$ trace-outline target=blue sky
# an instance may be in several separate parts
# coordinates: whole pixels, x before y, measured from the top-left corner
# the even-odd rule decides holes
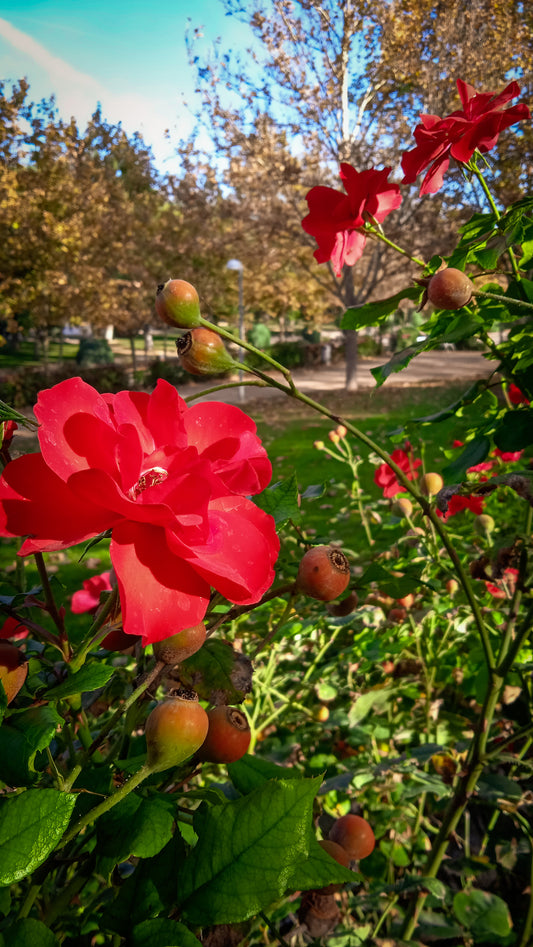
[[[203,27],[200,49],[205,50],[220,34],[226,47],[247,47],[250,39],[250,32],[233,17],[226,17],[220,0],[151,0],[39,0],[3,0],[0,6],[0,78],[5,81],[26,77],[30,84],[30,99],[37,101],[54,93],[61,117],[75,116],[82,127],[100,101],[104,118],[112,122],[121,121],[128,134],[138,130],[152,147],[160,170],[177,170],[172,157],[172,141],[186,136],[192,125],[185,103],[194,103],[194,77],[188,63],[184,37],[187,28]],[[170,143],[163,138],[166,127],[171,131]]]

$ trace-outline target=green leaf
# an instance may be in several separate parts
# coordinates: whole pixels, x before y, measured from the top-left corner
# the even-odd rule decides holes
[[[34,760],[37,752],[49,746],[58,727],[62,726],[64,721],[57,713],[53,706],[35,706],[20,713],[14,714],[0,726],[0,780],[11,785],[28,785],[35,780]]]
[[[0,934],[0,943],[1,947],[59,947],[59,942],[51,930],[42,922],[34,918],[25,918],[17,920]]]
[[[302,499],[310,499],[310,500],[319,498],[323,496],[325,492],[326,488],[326,484],[322,483],[323,484],[309,485],[305,491],[302,495]]]
[[[273,516],[277,526],[285,525],[291,519],[300,517],[300,511],[298,503],[299,495],[295,471],[291,476],[270,486],[257,497],[255,502],[267,513]]]
[[[187,860],[179,880],[178,896],[182,915],[194,924],[204,925],[238,922],[266,909],[290,889],[301,889],[355,880],[355,876],[323,853],[316,854],[317,844],[312,826],[313,802],[322,779],[270,780],[241,799],[208,809],[204,804],[195,812],[194,827],[200,839]],[[311,854],[312,865],[305,867],[305,863]]]
[[[350,729],[361,723],[370,712],[382,712],[397,695],[397,687],[384,687],[378,690],[372,690],[368,691],[355,700],[350,709],[348,716]]]
[[[229,764],[227,768],[231,780],[235,788],[242,794],[246,795],[269,780],[274,779],[299,779],[303,776],[297,771],[271,762],[256,756],[246,755],[237,762]]]
[[[436,423],[446,420],[455,415],[459,409],[473,403],[476,399],[486,388],[486,381],[479,380],[469,387],[461,397],[447,407],[435,413],[411,419],[400,427],[399,427],[387,433],[391,437],[399,435],[412,425],[422,425]]]
[[[97,690],[102,687],[108,682],[115,672],[115,668],[104,663],[99,662],[86,665],[57,686],[51,688],[45,692],[44,697],[47,699],[55,700],[67,698],[78,694],[91,692]]]
[[[200,943],[188,928],[178,922],[163,918],[148,920],[135,926],[132,933],[131,947],[201,947]]]
[[[458,231],[461,235],[461,244],[467,242],[472,242],[491,233],[495,230],[498,220],[494,213],[476,212],[472,216],[465,224],[458,228]]]
[[[442,474],[446,482],[450,483],[454,483],[465,479],[466,473],[469,468],[478,464],[485,460],[489,452],[491,444],[490,439],[484,435],[478,435],[467,444],[461,454],[443,469]]]
[[[382,385],[391,374],[400,372],[413,358],[427,347],[427,341],[409,346],[401,351],[395,352],[391,359],[384,365],[371,369],[371,373],[375,378],[378,387]]]
[[[505,902],[496,895],[477,889],[459,892],[453,898],[453,909],[456,917],[464,926],[476,936],[478,942],[489,941],[494,944],[494,936],[501,938],[506,937],[511,933],[511,921],[509,911]]]
[[[134,872],[121,886],[117,897],[103,912],[102,925],[118,933],[128,940],[129,934],[134,927],[164,911],[168,913],[169,908],[175,903],[176,880],[185,861],[185,844],[178,831],[159,854],[151,858],[141,860]]]
[[[155,796],[144,798],[132,793],[111,810],[100,817],[97,824],[99,855],[115,859],[115,863],[127,860],[131,856],[142,858],[152,857],[160,852],[171,838],[175,816],[174,808],[170,800]]]
[[[394,576],[386,569],[378,563],[373,563],[357,581],[357,585],[363,587],[373,583],[377,583],[381,592],[395,599],[402,598],[411,592],[415,591],[420,587],[421,583],[420,575],[418,569],[412,569],[406,570],[405,574],[400,577]]]
[[[14,797],[9,797],[0,803],[0,885],[8,885],[25,877],[44,862],[49,853],[53,850],[66,830],[77,798],[75,794],[62,793],[52,789],[31,789]]]
[[[242,702],[252,686],[252,664],[248,657],[234,649],[229,643],[214,639],[209,639],[196,654],[185,660],[180,666],[180,679],[184,685],[192,687],[201,699],[217,704],[233,704]]]
[[[504,452],[511,451],[517,451],[528,446],[533,443],[533,410],[530,408],[523,408],[506,412],[494,434],[494,441],[497,447]]]
[[[407,287],[390,297],[346,310],[341,320],[341,328],[355,330],[378,323],[396,311],[400,302],[405,298],[418,301],[422,292],[421,287],[416,287]]]

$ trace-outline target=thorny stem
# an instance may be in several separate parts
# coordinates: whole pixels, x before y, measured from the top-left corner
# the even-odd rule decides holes
[[[483,190],[496,219],[501,219],[501,214],[497,206],[493,196],[488,186],[483,174],[478,168],[475,162],[471,161],[468,166],[476,176]],[[517,280],[520,280],[521,276],[514,252],[510,246],[507,250],[514,275]]]
[[[236,336],[231,332],[218,325],[212,323],[202,318],[199,324],[214,331],[223,337],[245,349],[264,360],[283,375],[284,375],[288,382],[290,378],[290,371],[266,353],[256,347],[246,340]],[[250,371],[250,367],[245,365],[240,365],[241,369]]]
[[[502,302],[507,306],[511,303],[516,306],[531,310],[533,310],[533,304],[523,300],[507,297],[501,294],[483,291],[474,289],[473,295],[477,297],[492,299]]]
[[[456,828],[464,812],[481,774],[490,758],[487,748],[494,715],[505,683],[506,675],[530,630],[530,622],[528,615],[518,631],[513,634],[514,619],[511,613],[498,659],[498,667],[491,667],[489,685],[473,739],[469,749],[463,776],[459,782],[447,808],[424,873],[426,877],[436,877],[448,846],[449,838]],[[405,940],[409,940],[414,932],[420,912],[427,896],[427,892],[421,892],[408,913],[402,935]],[[529,506],[526,517],[526,527],[530,532],[533,512]],[[521,562],[521,574],[525,569],[525,563]],[[533,605],[529,612],[533,612]]]
[[[98,805],[92,809],[74,825],[72,829],[68,832],[59,843],[57,847],[62,847],[72,840],[82,829],[96,821],[99,817],[112,808],[124,798],[139,785],[152,772],[152,768],[146,762],[141,768],[113,793],[108,796]]]
[[[65,631],[64,620],[57,607],[49,580],[44,558],[42,553],[36,551],[33,555],[39,574],[45,598],[46,608],[58,630],[61,646],[61,650],[66,661],[68,662],[70,655],[70,649]]]
[[[99,645],[108,632],[109,628],[103,628],[108,616],[114,612],[119,599],[118,587],[115,587],[110,594],[95,619],[89,631],[90,639],[71,660],[70,665],[73,674],[82,667],[88,654],[91,650]]]
[[[238,388],[244,386],[253,387],[253,386],[262,388],[267,387],[267,382],[258,380],[256,381],[251,380],[247,381],[242,381],[225,383],[206,389],[201,389],[198,393],[187,396],[182,399],[187,403],[188,403],[197,399],[225,389]]]
[[[373,235],[393,249],[413,262],[422,267],[425,268],[426,262],[417,257],[414,256],[404,249],[386,237],[382,230],[367,223],[364,228],[364,232]]]
[[[102,728],[97,738],[96,737],[87,749],[86,754],[87,757],[91,756],[94,752],[102,743],[120,718],[137,700],[149,687],[157,677],[166,665],[164,661],[158,661],[154,666],[143,678],[141,682],[137,687],[116,711]]]

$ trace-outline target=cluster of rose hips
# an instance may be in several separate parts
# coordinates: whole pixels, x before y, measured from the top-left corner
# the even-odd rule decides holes
[[[178,279],[170,279],[165,283],[159,285],[156,292],[155,307],[158,316],[167,324],[177,328],[189,330],[177,340],[177,351],[182,367],[192,375],[223,374],[238,366],[227,351],[219,334],[211,329],[202,325],[199,299],[196,289],[188,282]]]
[[[145,733],[147,745],[147,763],[152,771],[158,771],[177,766],[194,756],[194,762],[209,762],[225,764],[237,761],[247,752],[251,737],[249,724],[245,714],[238,707],[218,705],[209,711],[203,709],[194,691],[181,690],[178,695],[165,699],[152,710],[145,723]],[[154,653],[157,660],[166,664],[175,666],[194,654],[202,647],[206,637],[206,629],[203,622],[154,644]]]

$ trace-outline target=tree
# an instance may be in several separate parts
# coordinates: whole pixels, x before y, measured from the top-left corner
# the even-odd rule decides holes
[[[429,106],[444,113],[456,105],[454,79],[459,61],[461,76],[472,82],[489,79],[498,89],[511,63],[521,75],[530,61],[531,42],[524,4],[495,5],[487,0],[475,0],[467,16],[459,0],[444,4],[406,0],[367,2],[363,0],[258,0],[244,9],[236,0],[225,0],[226,13],[247,21],[255,41],[244,57],[227,52],[218,41],[210,59],[197,55],[198,30],[189,37],[190,57],[196,66],[203,105],[198,117],[213,140],[221,180],[239,201],[236,215],[242,217],[242,228],[263,248],[272,234],[295,257],[313,242],[301,232],[300,222],[306,211],[304,197],[311,185],[329,183],[337,186],[338,163],[345,160],[359,169],[392,165],[399,178],[398,152],[412,146],[412,131],[420,109]],[[405,265],[378,242],[339,281],[323,267],[312,266],[306,278],[323,285],[324,296],[344,307],[361,304],[373,296],[385,280],[392,293],[397,279],[405,280]],[[437,249],[444,253],[450,248],[450,233],[446,223],[446,190],[427,201],[413,203],[414,188],[405,193],[401,209],[387,223],[390,236],[410,234],[413,250],[429,259]],[[260,205],[261,213],[257,213],[256,174],[244,172],[253,157],[264,166]],[[347,385],[351,387],[355,372],[354,335],[348,334]],[[484,23],[484,46],[475,46],[480,26]],[[513,46],[517,32],[510,24],[521,24],[518,36],[519,54]],[[435,234],[435,216],[442,220],[442,232]],[[490,71],[482,67],[491,56]]]

